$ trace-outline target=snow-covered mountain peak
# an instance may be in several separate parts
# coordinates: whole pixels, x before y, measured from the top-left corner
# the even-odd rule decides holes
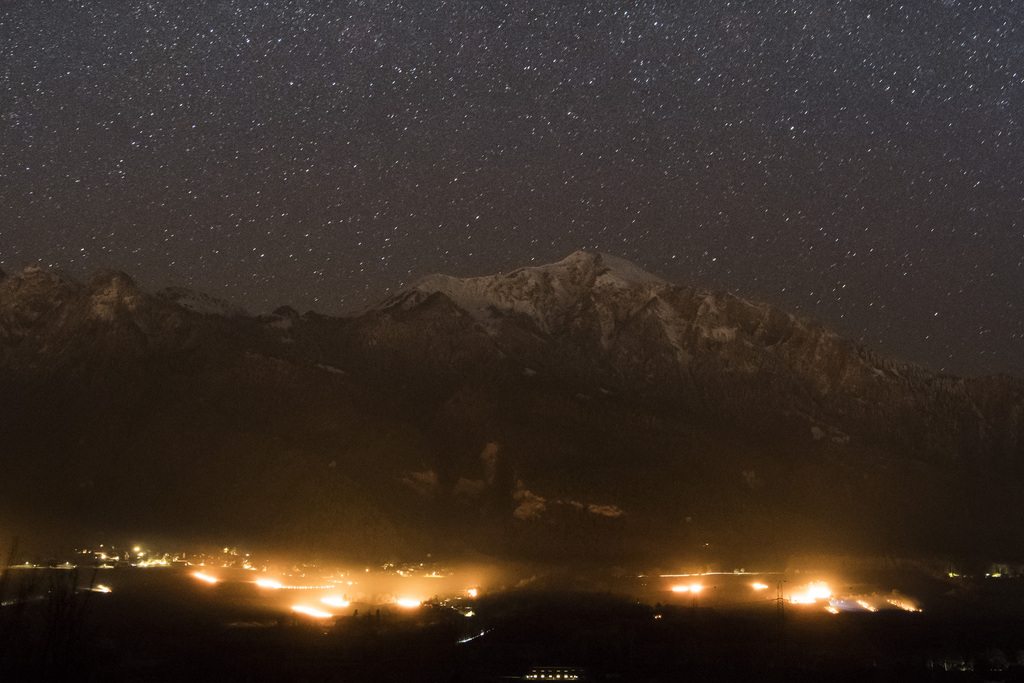
[[[381,305],[380,310],[413,310],[439,294],[470,315],[496,339],[513,329],[532,335],[572,340],[573,354],[585,349],[620,367],[623,376],[642,371],[652,378],[660,373],[689,373],[692,365],[711,362],[730,371],[752,376],[766,368],[788,363],[813,365],[825,357],[842,358],[843,370],[837,374],[860,377],[872,375],[875,369],[834,335],[816,325],[768,306],[729,294],[718,294],[697,288],[669,283],[622,259],[601,253],[580,251],[549,265],[525,267],[505,274],[465,279],[439,275],[430,276]],[[825,373],[808,370],[808,376],[825,385],[840,381]],[[813,363],[809,363],[807,349],[813,349]]]
[[[602,285],[623,286],[631,286],[652,284],[659,285],[668,284],[666,281],[646,271],[636,264],[625,259],[604,253],[579,250],[557,263],[543,268],[553,269],[560,267],[566,269],[575,268],[590,269],[595,271],[596,278]]]
[[[39,288],[59,288],[69,290],[80,287],[79,283],[66,272],[58,268],[44,268],[40,266],[27,266],[18,275],[10,276],[6,280],[18,282],[18,286],[29,286]]]
[[[611,306],[624,297],[636,306],[646,302],[656,291],[672,285],[622,258],[596,252],[577,251],[560,261],[546,265],[522,267],[508,273],[474,278],[457,278],[445,275],[430,275],[415,283],[412,288],[383,303],[382,308],[405,307],[418,304],[431,294],[442,293],[482,323],[493,324],[498,317],[511,313],[525,315],[533,319],[541,329],[549,331],[571,311],[577,311],[600,300]]]
[[[193,312],[205,315],[213,315],[225,317],[243,316],[247,315],[246,311],[214,297],[182,287],[167,287],[156,294],[158,297],[182,307]]]

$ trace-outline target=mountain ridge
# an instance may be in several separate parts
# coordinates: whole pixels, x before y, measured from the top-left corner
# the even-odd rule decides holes
[[[550,339],[561,338],[604,363],[603,381],[624,386],[628,378],[641,375],[646,381],[637,393],[652,390],[685,402],[684,392],[745,377],[760,384],[776,384],[774,392],[807,399],[789,406],[787,412],[814,414],[809,402],[819,405],[835,404],[822,414],[822,422],[861,412],[858,422],[864,424],[878,415],[864,403],[913,404],[936,392],[957,392],[960,385],[984,385],[984,379],[944,377],[909,363],[901,363],[848,341],[823,325],[734,295],[667,283],[628,264],[630,277],[621,277],[602,254],[579,252],[554,265],[516,270],[509,274],[462,280],[434,277],[425,279],[381,304],[381,311],[399,307],[407,311],[424,301],[427,295],[441,292],[498,338],[510,319],[519,319],[520,340],[534,327]],[[1005,417],[1015,449],[1023,443],[1018,406]],[[528,343],[500,345],[503,353],[514,356],[531,355]],[[971,404],[960,421],[980,413],[976,405]],[[986,430],[983,418],[976,428]],[[621,259],[612,264],[621,269]]]
[[[1010,377],[954,378],[896,361],[843,339],[826,327],[758,302],[665,281],[613,256],[578,251],[560,262],[482,278],[427,277],[361,315],[341,319],[282,308],[270,315],[251,316],[180,289],[148,294],[123,273],[108,270],[81,284],[35,268],[0,278],[0,410],[10,417],[0,427],[0,447],[11,454],[3,492],[16,508],[39,512],[38,491],[50,491],[57,525],[70,516],[89,528],[143,527],[179,534],[223,533],[378,557],[401,548],[467,550],[519,556],[597,556],[610,559],[692,551],[706,543],[732,553],[834,539],[851,546],[1020,552],[1012,526],[1024,521],[1013,503],[1024,479],[1024,382]],[[948,527],[933,526],[946,513]]]

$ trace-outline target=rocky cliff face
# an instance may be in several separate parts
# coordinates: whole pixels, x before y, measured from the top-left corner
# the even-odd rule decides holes
[[[376,557],[399,548],[473,550],[521,555],[572,554],[622,559],[636,554],[683,553],[702,547],[795,549],[799,543],[844,543],[861,547],[1017,551],[1012,530],[1024,520],[1015,502],[1024,478],[1024,386],[1018,379],[943,377],[857,347],[818,324],[761,303],[665,281],[613,256],[579,252],[558,263],[482,278],[429,277],[357,318],[334,318],[282,309],[258,318],[181,288],[149,295],[122,272],[101,272],[84,284],[39,268],[0,278],[0,443],[8,465],[0,489],[9,506],[96,529],[141,525],[171,533],[219,533],[339,551],[356,548]]]
[[[81,288],[58,271],[48,271],[38,268],[28,268],[16,276],[3,275],[0,279],[0,337],[6,345],[16,344],[34,329],[40,319],[57,308]]]

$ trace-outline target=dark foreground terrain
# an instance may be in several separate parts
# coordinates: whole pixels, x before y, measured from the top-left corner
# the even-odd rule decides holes
[[[1024,586],[1016,579],[966,581],[956,590],[935,583],[925,612],[895,610],[830,614],[818,605],[779,604],[772,598],[741,604],[703,604],[689,599],[650,604],[609,591],[559,590],[555,588],[507,590],[456,605],[441,599],[407,611],[393,605],[355,605],[332,618],[317,620],[258,602],[253,586],[235,582],[206,587],[182,570],[126,570],[111,594],[95,591],[103,571],[43,570],[8,582],[0,619],[0,681],[493,681],[522,679],[537,665],[568,667],[592,681],[757,680],[797,681],[1024,680]]]

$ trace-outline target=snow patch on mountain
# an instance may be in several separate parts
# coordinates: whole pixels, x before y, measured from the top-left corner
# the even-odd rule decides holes
[[[598,255],[606,268],[598,277],[595,284],[604,287],[612,287],[627,288],[639,285],[666,285],[668,282],[644,270],[636,264],[621,258],[602,253]],[[582,258],[589,258],[589,252],[576,252],[566,260],[572,259],[578,255]]]
[[[631,309],[649,299],[653,290],[672,286],[665,281],[622,259],[605,254],[579,251],[558,262],[546,265],[521,268],[506,274],[474,278],[456,278],[444,275],[427,276],[414,284],[412,289],[386,301],[381,308],[407,307],[421,303],[428,294],[442,293],[486,327],[493,328],[501,317],[512,314],[525,316],[534,321],[540,330],[549,333],[563,323],[567,314],[584,306],[594,297],[610,304],[600,310],[604,344],[611,344],[611,333],[621,316],[617,314],[617,308]]]
[[[617,506],[613,505],[605,505],[591,504],[587,506],[588,512],[595,515],[613,518],[617,518],[622,516],[625,514],[623,510]]]
[[[129,312],[134,311],[138,308],[142,294],[132,279],[123,273],[117,272],[101,272],[94,276],[89,283],[90,293],[88,305],[88,315],[91,319],[109,322],[115,320],[118,307],[122,307]]]
[[[247,312],[243,309],[211,296],[182,287],[169,287],[158,292],[157,296],[193,312],[205,315],[212,315],[229,318],[239,316],[246,316]]]
[[[481,479],[469,479],[461,476],[454,487],[453,492],[457,500],[468,503],[473,502],[480,498],[486,488],[486,482]]]
[[[423,471],[407,471],[400,477],[400,482],[414,491],[420,496],[424,498],[431,499],[436,495],[439,484],[439,479],[437,474],[433,469],[428,469]]]
[[[516,482],[516,486],[513,495],[513,500],[518,504],[512,514],[519,520],[524,520],[538,519],[547,509],[547,503],[546,499],[537,495],[526,489],[521,480]]]
[[[737,327],[733,326],[718,326],[710,330],[710,337],[719,342],[730,342],[736,340]]]
[[[480,455],[481,464],[484,472],[484,479],[488,485],[494,484],[497,471],[499,448],[499,444],[495,442],[488,442],[484,448]]]

